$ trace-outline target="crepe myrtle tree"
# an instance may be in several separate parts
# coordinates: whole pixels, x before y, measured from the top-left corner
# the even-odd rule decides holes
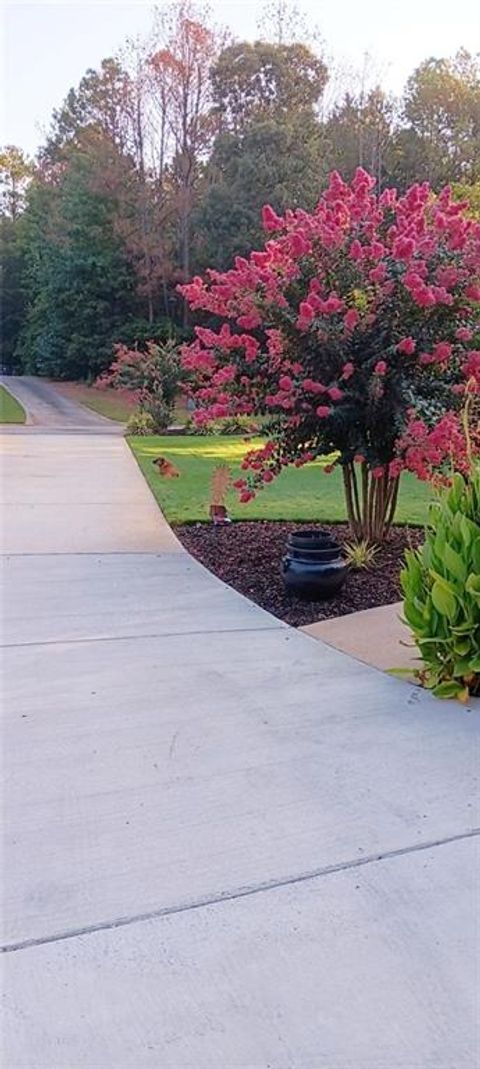
[[[246,259],[238,257],[232,270],[222,273],[212,270],[180,288],[192,309],[209,313],[209,326],[196,326],[196,340],[183,348],[183,365],[193,377],[198,422],[236,414],[268,414],[265,446],[248,452],[243,463],[244,477],[236,482],[241,501],[249,501],[263,484],[271,482],[287,464],[302,465],[328,453],[335,457],[325,470],[341,465],[349,521],[355,537],[382,542],[394,518],[401,473],[410,469],[422,480],[462,462],[462,436],[458,414],[466,386],[480,391],[479,315],[480,311],[480,224],[468,216],[466,203],[454,201],[447,187],[436,197],[427,184],[415,184],[401,197],[393,188],[376,195],[374,179],[360,168],[349,185],[334,171],[314,213],[287,210],[282,218],[268,205],[263,209],[263,224],[268,236],[264,248]]]
[[[140,412],[147,413],[151,418],[156,431],[165,430],[171,421],[176,399],[182,385],[185,374],[182,366],[177,342],[172,338],[164,342],[147,341],[144,349],[132,349],[123,344],[114,345],[115,359],[109,368],[97,379],[95,385],[101,389],[113,388],[119,391],[125,391],[136,399]]]

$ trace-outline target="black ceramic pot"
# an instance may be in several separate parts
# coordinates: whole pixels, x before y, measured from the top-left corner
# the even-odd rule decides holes
[[[344,584],[348,571],[348,565],[342,557],[339,543],[325,530],[302,530],[290,534],[287,543],[286,553],[282,561],[282,573],[286,588],[294,594],[315,600],[331,597],[337,593]]]

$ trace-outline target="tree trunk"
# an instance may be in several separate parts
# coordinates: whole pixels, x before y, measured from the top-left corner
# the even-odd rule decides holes
[[[342,467],[347,514],[352,533],[355,539],[380,544],[386,539],[394,519],[398,496],[400,476],[392,477],[386,472],[378,478],[374,477],[367,464],[363,461],[360,467],[360,478],[358,474],[358,466],[351,462]]]

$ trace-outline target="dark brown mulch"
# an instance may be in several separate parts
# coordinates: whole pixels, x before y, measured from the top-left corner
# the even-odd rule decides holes
[[[301,626],[319,620],[343,615],[360,610],[392,603],[400,599],[399,577],[405,547],[419,545],[422,539],[422,531],[415,528],[397,527],[393,529],[387,542],[379,551],[374,567],[368,570],[351,571],[343,590],[330,601],[304,601],[286,593],[281,574],[281,560],[284,553],[287,536],[290,531],[317,525],[268,521],[245,522],[239,521],[225,527],[215,527],[209,523],[175,526],[175,532],[188,551],[214,573],[237,590],[276,616],[294,626]],[[321,524],[322,528],[330,530],[340,541],[349,540],[348,528],[343,524]]]

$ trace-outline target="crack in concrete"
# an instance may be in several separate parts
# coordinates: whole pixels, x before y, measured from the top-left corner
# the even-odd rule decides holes
[[[480,826],[465,832],[439,839],[427,841],[380,853],[376,853],[323,867],[293,876],[265,881],[256,885],[243,887],[216,895],[208,896],[172,906],[166,906],[159,909],[84,926],[84,927],[10,943],[0,946],[0,953],[10,953],[77,938],[82,936],[115,929],[204,908],[255,896],[257,894],[295,885],[384,861],[394,859],[444,846],[452,843],[475,838],[480,836]]]

